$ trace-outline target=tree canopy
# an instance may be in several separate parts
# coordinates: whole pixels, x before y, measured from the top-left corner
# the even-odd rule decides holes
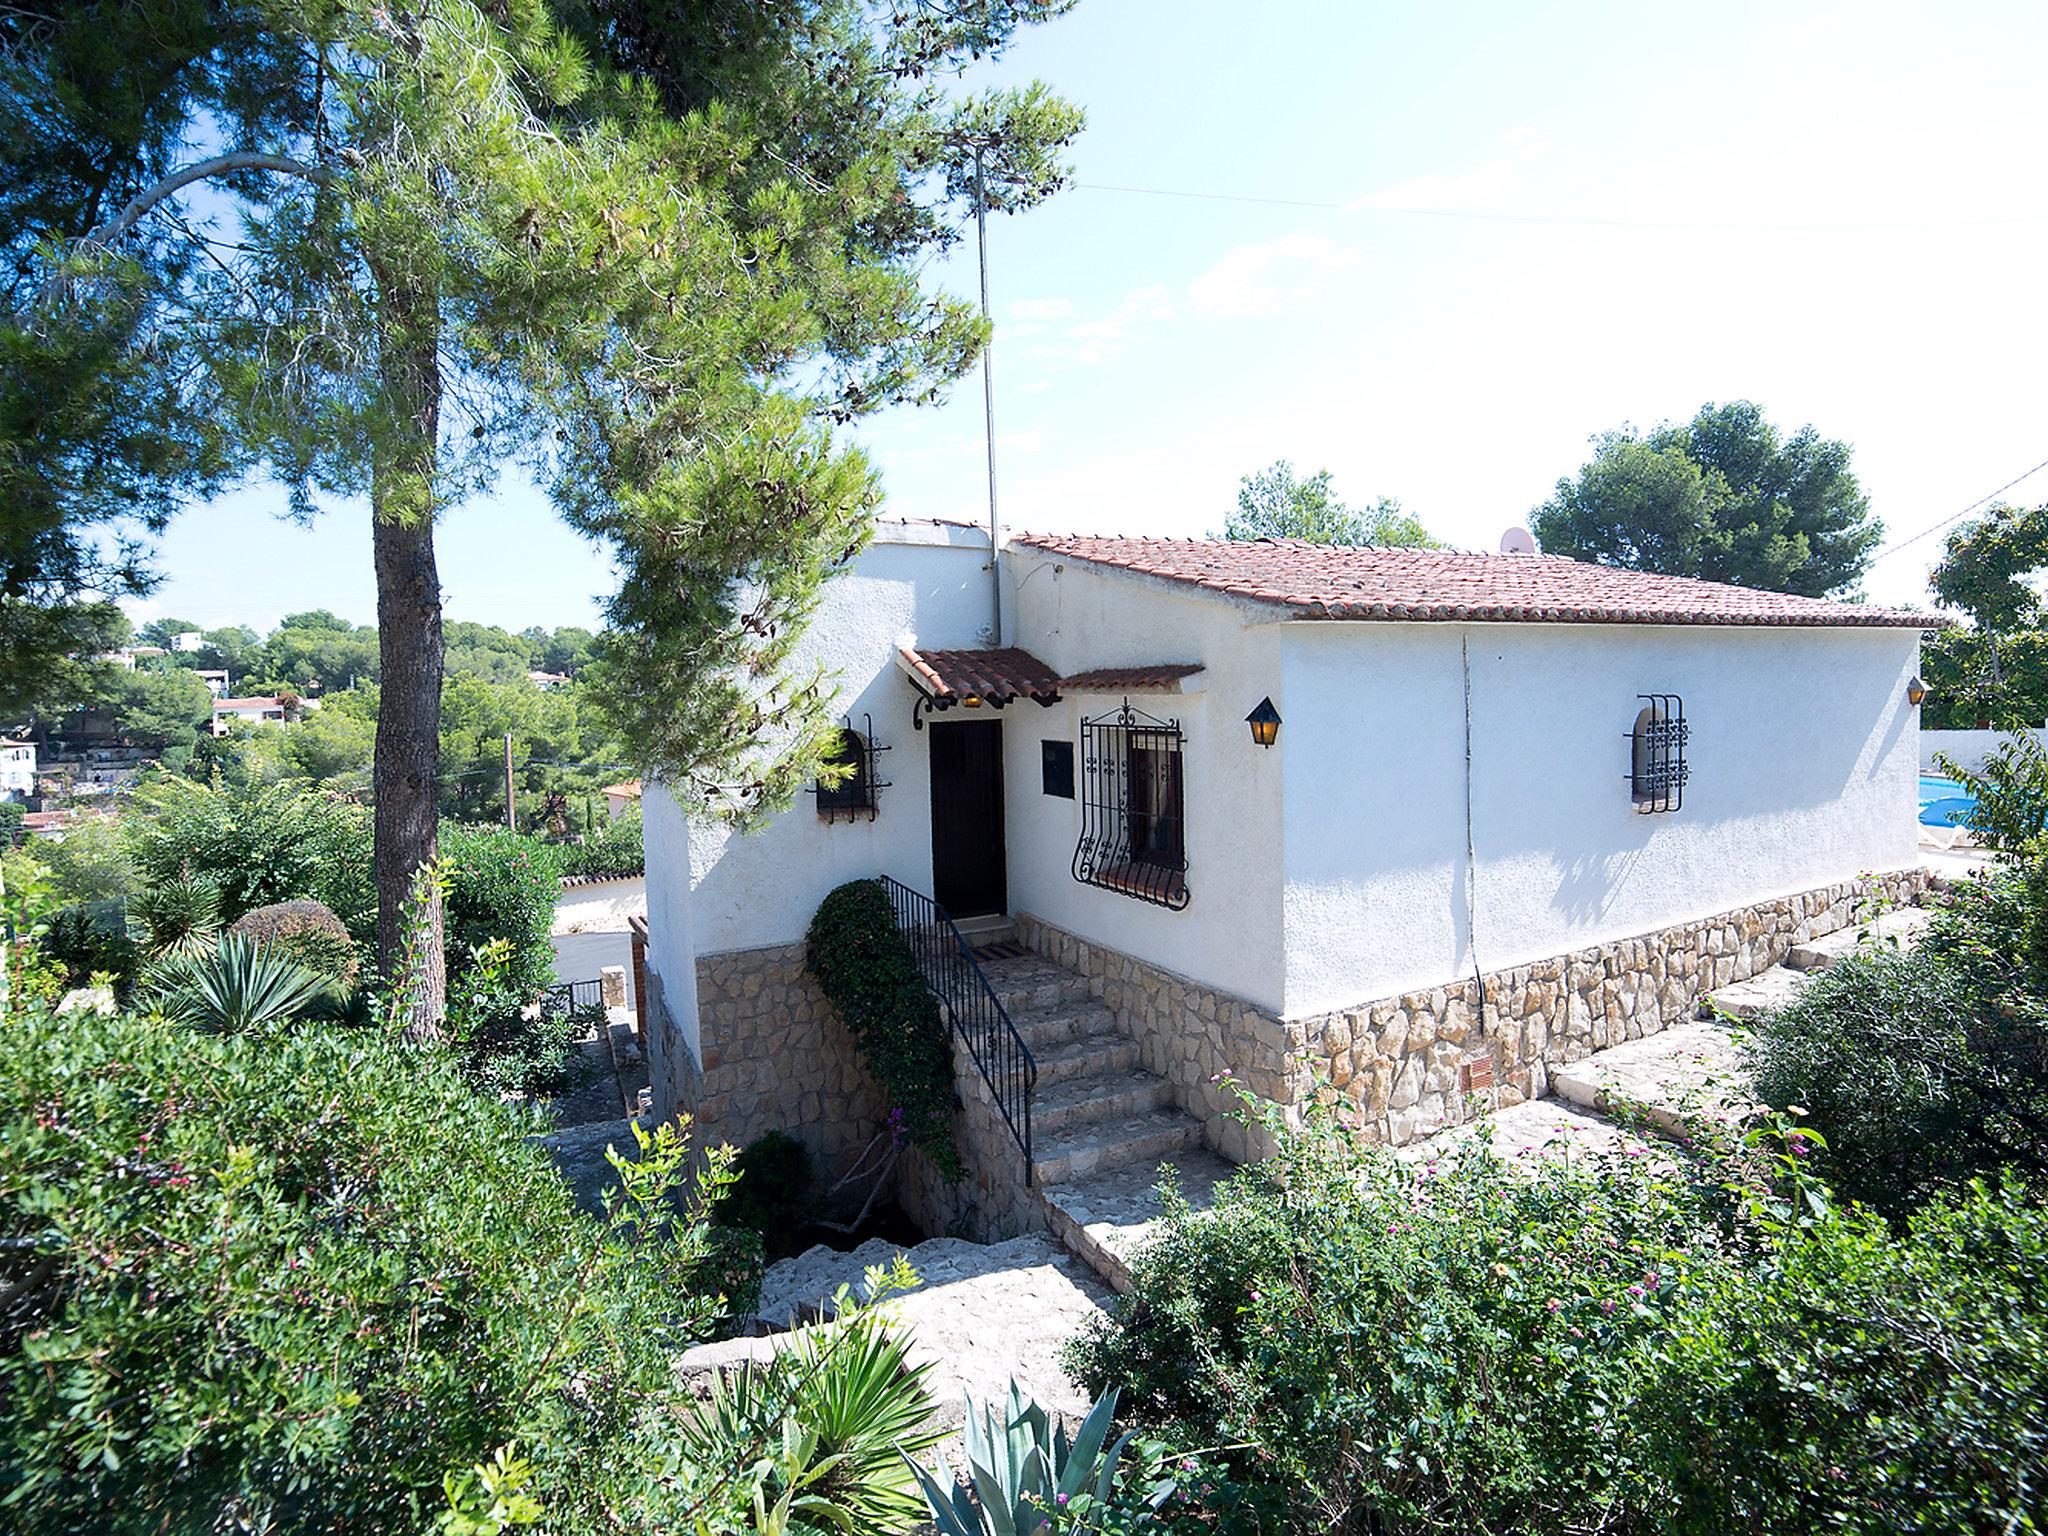
[[[2043,603],[2038,576],[2048,564],[2048,506],[2030,509],[2000,505],[1949,532],[1942,557],[1930,574],[1930,585],[1940,601],[1967,614],[1972,622],[1934,635],[1925,648],[1922,665],[1930,688],[1928,723],[1967,728],[1982,722],[2000,728],[2037,725],[2048,718],[2048,604]]]
[[[1227,517],[1223,537],[1241,542],[1263,538],[1290,538],[1331,545],[1443,548],[1396,499],[1381,497],[1368,507],[1349,507],[1335,497],[1328,468],[1305,476],[1297,473],[1290,461],[1284,459],[1240,480],[1236,510]]]
[[[1552,496],[1533,511],[1531,526],[1546,552],[1633,570],[1651,571],[1813,596],[1852,595],[1881,538],[1882,525],[1868,514],[1868,500],[1850,468],[1851,448],[1824,438],[1809,424],[1786,438],[1752,402],[1704,405],[1691,421],[1644,434],[1627,427],[1595,437],[1596,453],[1574,478],[1560,480]]]

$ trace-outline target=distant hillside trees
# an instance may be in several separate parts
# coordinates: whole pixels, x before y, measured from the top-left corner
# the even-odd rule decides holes
[[[1332,473],[1326,468],[1309,475],[1298,474],[1290,461],[1283,459],[1241,480],[1235,509],[1226,519],[1223,537],[1239,542],[1266,538],[1289,538],[1334,545],[1431,548],[1443,547],[1395,499],[1382,497],[1369,506],[1353,507],[1338,500],[1332,488]]]

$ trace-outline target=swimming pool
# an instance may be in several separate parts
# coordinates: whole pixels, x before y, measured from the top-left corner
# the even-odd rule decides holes
[[[1947,827],[1963,825],[1975,804],[1974,796],[1959,782],[1945,777],[1922,774],[1919,783],[1919,822],[1928,826]]]

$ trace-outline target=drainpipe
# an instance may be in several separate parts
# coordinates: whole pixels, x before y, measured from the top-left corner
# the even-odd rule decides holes
[[[1482,1042],[1485,1031],[1486,991],[1478,953],[1476,921],[1477,871],[1473,822],[1473,760],[1471,714],[1471,679],[1468,632],[1461,636],[1461,662],[1463,689],[1464,764],[1466,867],[1466,899],[1468,922],[1468,940],[1474,964],[1475,993],[1478,1015],[1477,1022]]]
[[[1000,647],[1002,643],[1002,609],[999,562],[1000,532],[998,514],[992,366],[992,334],[984,344],[983,363],[988,492],[988,516],[991,550],[988,568],[991,578],[991,646]],[[983,148],[978,143],[974,149],[975,218],[978,254],[981,314],[986,327],[991,327],[985,223],[985,198],[983,180]]]

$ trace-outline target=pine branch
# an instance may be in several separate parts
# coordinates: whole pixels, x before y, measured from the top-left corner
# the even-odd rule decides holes
[[[119,212],[88,235],[84,244],[102,247],[134,227],[151,210],[192,182],[245,170],[266,170],[299,176],[322,185],[332,179],[333,170],[287,156],[250,151],[238,151],[217,156],[174,171],[132,198]]]

